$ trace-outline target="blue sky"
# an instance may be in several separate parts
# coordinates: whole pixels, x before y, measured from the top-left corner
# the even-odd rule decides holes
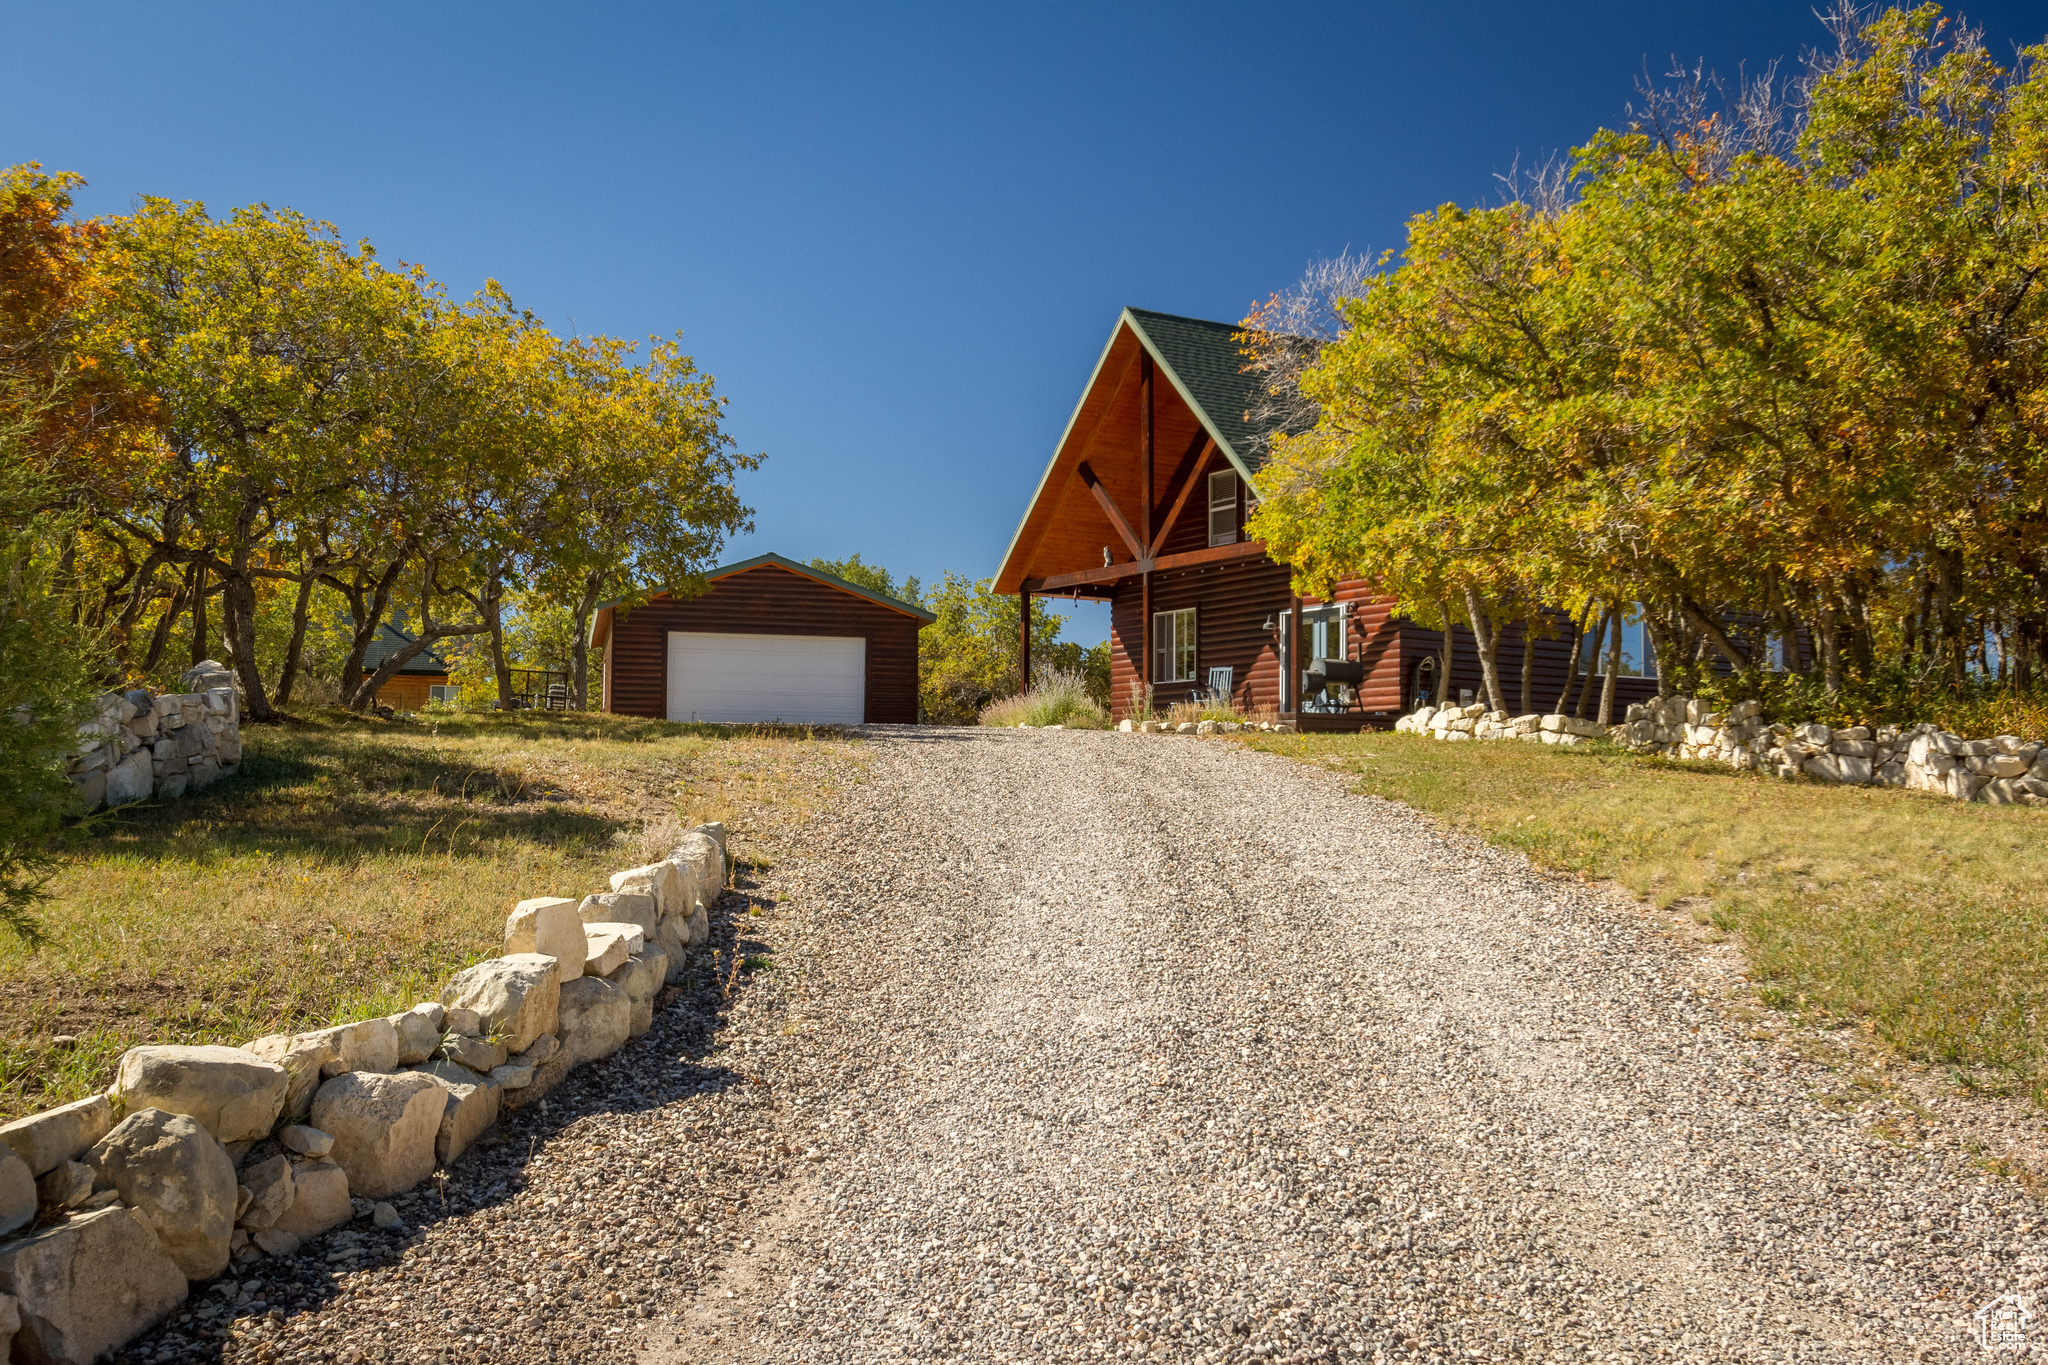
[[[559,329],[634,336],[677,332],[730,398],[730,430],[769,461],[744,484],[759,530],[733,546],[734,559],[769,548],[795,557],[861,555],[900,574],[992,573],[1121,305],[1233,320],[1321,255],[1399,245],[1405,219],[1440,203],[1492,197],[1497,176],[1623,120],[1638,75],[1679,59],[1754,71],[1826,39],[1810,4],[1467,4],[1169,6],[209,5],[0,5],[0,158],[84,173],[84,211],[118,212],[138,193],[204,200],[216,210],[259,200],[323,218],[467,294],[492,276]],[[2048,9],[2006,2],[1965,9],[1998,54],[2048,33]],[[1100,609],[1083,609],[1074,633],[1101,638]]]

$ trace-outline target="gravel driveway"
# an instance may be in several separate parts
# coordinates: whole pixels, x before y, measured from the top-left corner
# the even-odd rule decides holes
[[[767,880],[784,904],[761,924],[779,967],[729,1041],[738,1067],[771,1076],[784,1143],[810,1156],[646,1362],[682,1361],[1543,1359],[1896,1361],[1982,1357],[1963,1324],[1984,1300],[2044,1281],[2037,1205],[1936,1142],[1907,1145],[1876,1132],[1898,1118],[1839,1097],[1844,1078],[1730,1013],[1734,954],[1531,870],[1518,856],[1449,838],[1400,805],[1350,795],[1340,776],[1227,743],[1110,734],[910,730],[875,742],[868,777]]]
[[[356,1253],[317,1243],[297,1264],[265,1262],[222,1353],[228,1361],[638,1361],[643,1365],[836,1361],[1980,1360],[1965,1323],[1985,1300],[2044,1282],[2039,1208],[2011,1181],[1973,1166],[1950,1114],[1870,1105],[1845,1072],[1766,1035],[1742,998],[1734,951],[1530,870],[1519,857],[1447,836],[1402,806],[1350,794],[1341,775],[1219,741],[1093,733],[901,729],[873,734],[861,778],[721,914],[716,961],[701,964],[649,1035],[510,1123],[440,1191],[403,1201],[404,1230],[356,1229]],[[179,1358],[178,1326],[126,1358]]]

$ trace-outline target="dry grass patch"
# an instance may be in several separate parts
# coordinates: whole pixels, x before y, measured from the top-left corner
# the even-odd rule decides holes
[[[1719,766],[1645,760],[1605,749],[1565,750],[1513,742],[1455,745],[1404,734],[1262,737],[1255,746],[1355,773],[1359,791],[1401,801],[1558,870],[1612,880],[1663,907],[1686,903],[1701,922],[1739,933],[1766,1001],[1824,1021],[1858,1023],[1915,1059],[1948,1067],[1967,1085],[2028,1092],[2048,1103],[2048,810],[1961,804],[1885,789],[1847,788],[1740,773]]]
[[[609,872],[662,855],[689,824],[724,819],[741,849],[827,800],[856,760],[857,746],[838,735],[790,727],[726,728],[602,716],[523,713],[374,721],[335,711],[283,726],[246,728],[243,772],[195,798],[120,811],[75,835],[40,916],[50,940],[38,953],[0,942],[0,1118],[21,1114],[105,1085],[119,1052],[141,1041],[242,1041],[266,1032],[372,1016],[427,998],[449,972],[496,951],[509,906],[521,897],[602,890]]]

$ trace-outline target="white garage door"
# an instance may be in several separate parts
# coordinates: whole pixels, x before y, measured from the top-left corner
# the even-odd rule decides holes
[[[864,716],[865,638],[686,632],[671,632],[668,637],[668,718],[675,721],[861,723]]]

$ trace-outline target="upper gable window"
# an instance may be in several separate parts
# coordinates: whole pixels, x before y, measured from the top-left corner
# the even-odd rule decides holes
[[[1232,470],[1225,469],[1208,475],[1208,543],[1211,547],[1235,544],[1239,539],[1238,516],[1238,475]]]

